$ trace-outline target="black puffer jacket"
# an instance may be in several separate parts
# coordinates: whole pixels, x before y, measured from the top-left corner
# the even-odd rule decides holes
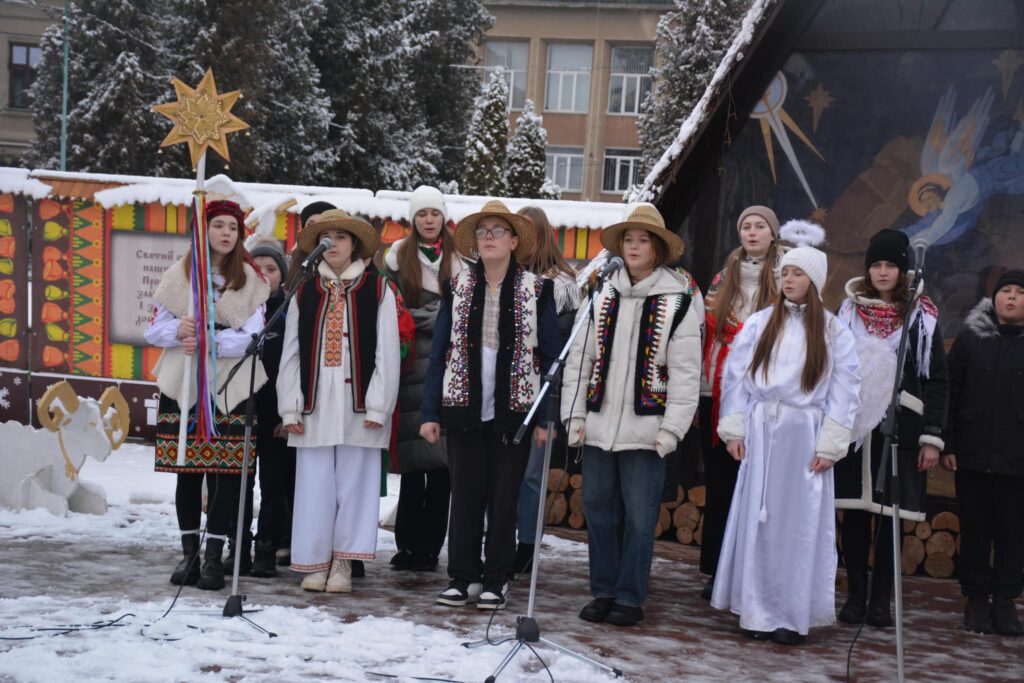
[[[950,405],[947,423],[946,452],[955,454],[958,467],[1007,475],[1024,476],[1024,325],[999,325],[991,299],[983,299],[970,313],[947,358],[950,381]]]

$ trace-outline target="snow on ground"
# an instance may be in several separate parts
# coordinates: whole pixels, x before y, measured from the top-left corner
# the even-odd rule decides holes
[[[432,573],[394,572],[386,564],[395,549],[392,531],[380,529],[377,556],[350,596],[301,592],[298,576],[284,570],[276,579],[241,579],[250,619],[279,635],[271,639],[243,621],[219,616],[230,591],[208,592],[186,587],[170,615],[161,620],[176,592],[166,579],[180,556],[173,502],[174,476],[152,472],[152,448],[127,444],[102,463],[87,461],[82,477],[105,487],[111,506],[106,515],[57,518],[44,511],[0,512],[0,682],[114,681],[118,682],[231,681],[384,680],[383,676],[465,681],[484,680],[510,649],[509,645],[468,650],[461,643],[484,637],[489,615],[478,610],[436,607],[433,598],[447,583],[443,567]],[[544,538],[536,612],[544,637],[624,671],[628,681],[796,681],[846,681],[846,654],[855,629],[841,625],[813,630],[805,646],[790,648],[747,640],[738,631],[734,615],[710,609],[698,596],[703,579],[695,569],[697,549],[658,541],[643,625],[630,630],[580,621],[575,615],[588,599],[585,533],[560,529]],[[1024,664],[1019,641],[966,633],[959,629],[963,601],[954,582],[915,577],[905,582],[906,607],[907,681],[1024,681]],[[894,681],[893,630],[865,629],[853,656],[853,681]],[[538,650],[557,681],[610,681],[598,670],[543,645]],[[514,630],[516,616],[526,611],[528,584],[518,581],[512,584],[509,609],[495,616],[491,638]],[[521,652],[499,681],[545,681],[549,678],[530,653]],[[37,630],[120,618],[115,626],[60,635]],[[397,477],[390,477],[388,498],[381,502],[381,521],[388,519],[397,499]]]

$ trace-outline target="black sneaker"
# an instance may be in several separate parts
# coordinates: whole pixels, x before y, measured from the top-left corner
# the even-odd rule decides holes
[[[481,594],[482,587],[482,583],[469,583],[457,580],[452,580],[449,584],[448,588],[441,593],[436,600],[436,604],[458,607],[477,602]]]
[[[772,632],[771,636],[771,640],[776,643],[791,646],[798,645],[804,642],[805,636],[788,629],[779,628]]]
[[[488,610],[503,610],[506,606],[506,597],[508,593],[508,584],[507,582],[499,586],[490,586],[486,588],[480,594],[477,603],[477,609]]]
[[[1024,630],[1018,618],[1015,605],[1012,599],[996,596],[993,601],[992,614],[992,625],[995,633],[1006,636],[1017,637],[1024,636]]]
[[[579,614],[579,618],[587,621],[596,622],[602,622],[606,619],[614,604],[614,598],[608,597],[600,597],[594,599],[585,606]]]
[[[625,605],[615,602],[604,621],[619,626],[633,626],[643,620],[643,612],[641,607]]]

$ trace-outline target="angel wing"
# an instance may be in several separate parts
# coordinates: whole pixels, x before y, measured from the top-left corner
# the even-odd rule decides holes
[[[939,158],[938,172],[950,177],[954,184],[968,171],[973,161],[980,142],[987,128],[990,119],[989,115],[994,101],[994,93],[990,87],[982,97],[974,102],[966,116],[957,123],[943,148]]]
[[[939,172],[939,160],[943,149],[949,139],[949,134],[954,124],[956,99],[956,91],[950,86],[937,105],[922,151],[920,163],[922,176]]]

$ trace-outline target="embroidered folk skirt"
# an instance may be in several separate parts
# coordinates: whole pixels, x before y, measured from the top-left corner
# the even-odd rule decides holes
[[[215,473],[240,474],[243,466],[245,422],[244,410],[225,414],[217,411],[215,418],[217,435],[211,443],[199,443],[194,440],[195,408],[189,414],[189,435],[187,439],[185,463],[179,467],[177,463],[180,411],[178,402],[161,393],[158,414],[155,454],[155,471],[182,473]],[[250,458],[250,473],[254,470],[256,454],[256,426],[254,417]],[[244,401],[239,407],[244,407]]]

